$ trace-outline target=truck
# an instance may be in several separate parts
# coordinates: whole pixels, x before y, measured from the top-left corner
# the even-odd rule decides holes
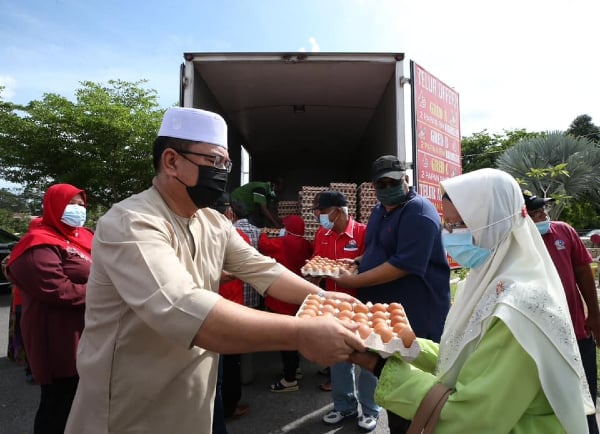
[[[268,181],[283,176],[285,184],[284,200],[294,200],[302,186],[327,185],[331,182],[359,184],[370,180],[370,164],[381,155],[392,154],[407,162],[404,83],[404,53],[327,53],[321,52],[271,53],[195,53],[187,52],[180,70],[180,106],[198,108],[217,112],[225,118],[229,129],[229,153],[235,167],[242,168],[244,148],[249,155],[248,180]],[[244,183],[243,171],[235,170],[230,174],[229,190]]]

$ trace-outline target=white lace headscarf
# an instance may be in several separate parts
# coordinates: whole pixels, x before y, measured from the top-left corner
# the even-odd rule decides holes
[[[472,231],[475,245],[492,250],[492,254],[483,265],[471,270],[456,295],[454,303],[448,315],[441,341],[437,371],[443,383],[451,387],[455,386],[460,370],[483,336],[493,317],[498,317],[508,326],[515,338],[536,363],[543,390],[556,415],[568,433],[588,433],[585,414],[593,414],[594,410],[578,349],[563,288],[553,263],[534,224],[525,211],[522,192],[514,178],[502,171],[494,169],[482,169],[440,182],[443,190],[447,193],[467,227]]]

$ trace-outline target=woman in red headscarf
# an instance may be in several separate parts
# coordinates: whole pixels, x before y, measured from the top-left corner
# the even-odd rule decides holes
[[[270,238],[264,233],[260,235],[258,246],[260,252],[274,259],[296,274],[301,275],[300,269],[313,254],[313,245],[304,238],[305,224],[302,218],[296,215],[289,215],[282,220],[284,228],[280,237]],[[296,373],[299,367],[299,355],[297,351],[282,351],[281,354],[284,367],[284,377],[270,386],[270,390],[274,392],[284,392],[295,391],[299,389]],[[290,304],[269,296],[265,296],[265,306],[274,312],[282,314],[295,315],[299,307],[298,305]]]
[[[39,224],[33,225],[13,249],[6,269],[11,280],[20,290],[22,301],[21,325],[25,348],[34,379],[41,387],[41,397],[34,424],[34,433],[63,433],[77,386],[76,354],[78,342],[84,326],[85,298],[86,288],[91,262],[92,231],[83,227],[86,216],[86,199],[84,191],[69,184],[57,184],[48,188],[43,199],[43,214]]]

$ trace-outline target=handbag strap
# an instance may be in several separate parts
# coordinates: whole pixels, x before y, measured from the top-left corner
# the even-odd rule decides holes
[[[442,384],[438,383],[431,388],[421,402],[406,434],[428,434],[432,433],[436,425],[443,407],[449,396],[454,390]]]

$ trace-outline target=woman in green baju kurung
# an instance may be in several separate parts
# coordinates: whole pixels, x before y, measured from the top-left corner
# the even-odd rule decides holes
[[[521,190],[511,175],[495,169],[483,169],[443,181],[444,244],[455,261],[470,269],[468,276],[459,289],[448,317],[440,344],[417,338],[411,348],[413,356],[407,360],[396,354],[385,361],[373,353],[355,354],[353,361],[373,371],[380,376],[375,396],[377,402],[388,410],[411,420],[424,398],[434,385],[441,383],[453,390],[443,407],[434,432],[446,434],[485,433],[545,434],[564,433],[583,434],[588,432],[585,414],[594,412],[560,280],[538,232],[525,210]]]

